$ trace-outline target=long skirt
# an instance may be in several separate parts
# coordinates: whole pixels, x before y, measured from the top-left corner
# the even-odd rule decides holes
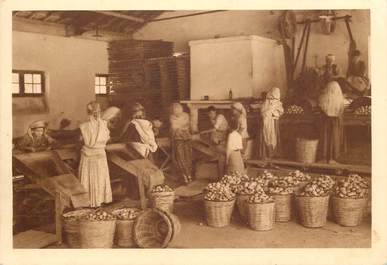
[[[320,144],[320,159],[323,159],[329,162],[331,160],[335,160],[339,157],[341,149],[341,140],[343,132],[342,121],[341,117],[329,117],[324,114],[321,117],[321,121]]]
[[[226,167],[227,167],[227,174],[231,174],[234,172],[245,173],[245,169],[243,160],[242,155],[240,151],[232,151],[229,156],[228,159]]]
[[[183,176],[191,176],[192,174],[192,148],[191,141],[189,140],[181,140],[176,139],[172,140],[172,160],[176,169],[178,169]]]
[[[258,134],[258,145],[259,143],[258,152],[258,159],[263,159],[272,158],[277,156],[277,157],[281,155],[281,146],[280,135],[279,120],[275,120],[274,123],[277,141],[277,145],[274,147],[271,145],[266,144],[264,139],[263,132],[263,128],[262,130],[263,125],[261,121],[261,128]]]
[[[112,201],[112,193],[108,166],[106,154],[103,150],[103,153],[89,156],[87,156],[82,152],[80,161],[79,170],[79,174],[82,184],[89,194],[90,202],[90,207],[99,207],[103,203],[108,203]]]

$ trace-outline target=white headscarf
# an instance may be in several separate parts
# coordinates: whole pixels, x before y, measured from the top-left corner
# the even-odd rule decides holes
[[[102,119],[108,121],[118,116],[119,114],[120,116],[121,110],[118,108],[113,106],[108,108],[103,112],[102,117]]]
[[[341,89],[339,85],[336,81],[332,81],[327,84],[319,98],[319,106],[321,109],[327,116],[332,117],[337,117],[341,115],[344,109],[344,98]]]

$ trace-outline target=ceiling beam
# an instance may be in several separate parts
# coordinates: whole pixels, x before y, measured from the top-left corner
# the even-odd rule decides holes
[[[109,11],[92,11],[99,14],[103,14],[103,15],[115,17],[124,19],[141,23],[145,23],[146,21],[144,19],[137,17],[123,14],[115,12]]]

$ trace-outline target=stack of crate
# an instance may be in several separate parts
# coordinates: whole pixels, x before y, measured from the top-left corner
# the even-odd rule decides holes
[[[109,96],[110,102],[115,105],[120,106],[124,108],[129,107],[135,102],[141,102],[151,116],[159,112],[160,102],[159,103],[160,89],[154,83],[152,79],[154,75],[157,77],[157,69],[147,67],[146,60],[150,58],[167,57],[172,56],[173,50],[173,43],[162,41],[128,40],[119,40],[110,42],[108,46],[109,64],[109,80],[112,92]]]

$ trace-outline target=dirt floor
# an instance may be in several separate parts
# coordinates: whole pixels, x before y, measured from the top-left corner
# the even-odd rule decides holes
[[[181,224],[181,231],[177,238],[168,246],[171,248],[367,248],[371,247],[371,221],[369,216],[365,218],[360,226],[354,227],[343,227],[330,221],[322,228],[305,228],[293,220],[285,223],[275,223],[272,231],[253,231],[239,219],[236,209],[235,209],[230,226],[219,228],[213,228],[206,225],[202,201],[183,201],[175,203],[175,209],[174,213],[178,216]],[[48,248],[66,248],[66,244],[48,246]]]
[[[371,247],[371,221],[368,216],[359,227],[343,227],[330,221],[322,228],[306,228],[302,226],[295,221],[291,221],[286,223],[274,223],[273,230],[264,232],[254,231],[250,229],[240,221],[237,214],[234,214],[230,226],[222,228],[212,228],[206,225],[205,219],[203,215],[203,206],[201,201],[195,202],[183,202],[175,204],[175,211],[179,218],[182,224],[181,233],[170,246],[176,248],[366,248]]]

